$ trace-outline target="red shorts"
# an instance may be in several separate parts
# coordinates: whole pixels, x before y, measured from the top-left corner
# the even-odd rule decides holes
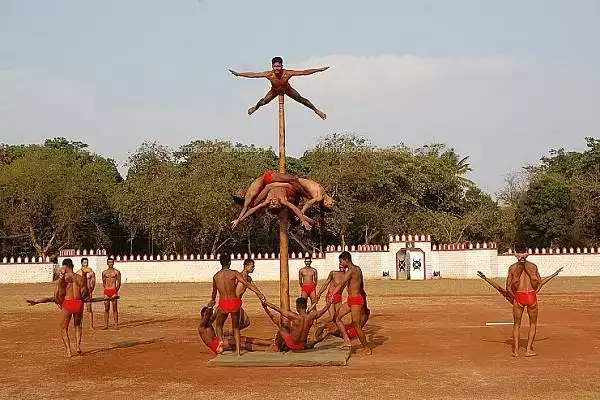
[[[265,185],[272,183],[272,174],[275,172],[273,171],[269,171],[265,173],[263,177],[263,181]]]
[[[80,299],[65,299],[62,304],[62,309],[68,313],[70,314],[74,314],[81,313],[83,310],[83,301]]]
[[[220,299],[219,302],[219,308],[222,312],[227,313],[232,313],[239,312],[242,304],[242,300],[238,298],[231,298],[229,299]]]
[[[290,350],[304,350],[305,348],[305,343],[295,343],[292,338],[291,335],[292,334],[288,334],[283,336],[283,339]]]
[[[293,196],[294,196],[295,192],[294,188],[292,187],[290,187],[286,189],[286,196],[289,198]]]
[[[211,342],[209,348],[214,354],[217,354],[217,349],[219,345],[219,342],[220,340],[218,336],[215,336]]]
[[[333,294],[333,304],[338,304],[342,302],[342,294],[338,292]],[[332,294],[330,293],[328,293],[326,299],[328,300],[331,298]]]
[[[301,291],[306,293],[309,295],[316,290],[316,284],[314,283],[310,283],[312,284],[305,284],[301,285]]]
[[[104,289],[104,296],[107,297],[112,297],[117,294],[117,291],[114,287],[113,289]]]
[[[515,294],[515,300],[522,306],[531,306],[536,303],[537,299],[536,292],[534,291],[528,291],[524,292],[520,291],[516,293]]]
[[[346,332],[349,338],[352,339],[357,337],[357,331],[353,324],[346,324],[345,327]]]
[[[364,297],[361,295],[357,295],[355,296],[348,296],[347,301],[348,306],[359,305],[364,305],[365,301]]]

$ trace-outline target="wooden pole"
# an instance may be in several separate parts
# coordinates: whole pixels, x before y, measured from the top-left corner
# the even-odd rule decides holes
[[[289,286],[289,264],[288,259],[289,255],[288,242],[289,210],[284,207],[281,212],[280,216],[279,231],[280,268],[280,307],[285,310],[290,310]],[[284,95],[278,95],[278,117],[279,139],[279,173],[286,173],[285,133],[285,120]]]

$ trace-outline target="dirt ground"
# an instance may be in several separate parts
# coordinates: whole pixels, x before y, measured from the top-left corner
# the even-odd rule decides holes
[[[121,290],[119,330],[91,330],[87,315],[84,323],[83,356],[67,359],[57,331],[61,313],[54,304],[27,306],[24,298],[52,295],[52,284],[26,285],[0,285],[0,398],[13,399],[180,399],[297,399],[309,397],[323,399],[600,399],[600,278],[559,278],[550,283],[540,294],[540,325],[535,346],[537,358],[511,357],[511,326],[485,327],[485,321],[511,321],[511,306],[482,280],[386,281],[367,281],[366,286],[373,315],[367,326],[368,337],[375,345],[373,356],[353,354],[346,367],[284,368],[207,368],[206,361],[213,357],[197,336],[198,311],[209,300],[209,284],[126,284]],[[270,339],[275,332],[252,292],[247,292],[244,303],[253,323],[243,334]],[[257,282],[270,300],[278,301],[278,282]],[[95,303],[95,325],[103,324],[103,305]],[[528,327],[526,316],[520,337],[524,347]],[[297,281],[290,284],[293,296],[298,292]]]

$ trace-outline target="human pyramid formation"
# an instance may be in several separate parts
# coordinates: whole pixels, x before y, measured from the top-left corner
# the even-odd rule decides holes
[[[86,304],[86,309],[90,316],[90,328],[94,329],[92,302],[105,302],[104,323],[104,330],[108,329],[110,306],[112,304],[115,329],[118,329],[118,295],[121,285],[121,272],[114,267],[114,259],[110,256],[107,261],[107,269],[102,272],[103,296],[94,298],[93,294],[96,284],[96,274],[89,266],[88,258],[82,258],[81,262],[82,268],[74,273],[74,265],[72,260],[68,258],[63,260],[61,271],[57,280],[53,296],[26,300],[31,306],[43,303],[56,303],[63,314],[60,324],[60,332],[66,351],[67,357],[72,357],[69,335],[69,327],[71,319],[73,319],[76,337],[76,354],[82,354],[81,345],[83,330],[83,305]]]
[[[299,270],[300,296],[296,300],[296,312],[284,310],[269,302],[250,277],[255,268],[254,261],[250,259],[245,260],[242,272],[230,269],[231,260],[229,255],[221,255],[220,260],[222,269],[214,275],[211,300],[201,311],[201,321],[198,329],[201,340],[216,354],[235,349],[237,356],[241,355],[241,348],[251,351],[303,350],[311,348],[331,335],[343,338],[344,342],[340,347],[351,348],[351,339],[358,337],[366,353],[371,354],[371,350],[362,329],[370,317],[361,269],[352,263],[351,254],[346,251],[339,255],[339,270],[331,271],[326,281],[317,293],[318,277],[317,270],[311,266],[312,261],[310,257],[305,258],[305,266]],[[241,336],[240,331],[250,325],[249,317],[242,307],[242,298],[248,288],[258,296],[265,312],[277,328],[276,339],[263,339]],[[319,322],[313,340],[308,339],[310,330],[321,317],[329,311],[329,316]],[[231,315],[232,334],[223,334],[225,320]],[[320,310],[316,309],[321,296],[327,289],[326,306]],[[342,320],[349,313],[352,321],[346,324]],[[348,295],[346,303],[341,300],[345,288]],[[219,296],[218,308],[214,310],[217,292]],[[312,303],[308,308],[309,297]],[[282,341],[278,343],[279,336]]]
[[[303,350],[311,348],[331,335],[341,337],[344,342],[340,347],[351,348],[351,339],[358,337],[365,353],[371,354],[372,350],[362,329],[370,318],[361,268],[353,264],[350,252],[344,251],[339,256],[339,270],[331,271],[326,281],[317,292],[318,276],[316,269],[312,268],[310,257],[305,260],[306,265],[299,273],[301,295],[296,301],[296,312],[284,310],[270,303],[252,281],[250,275],[254,270],[254,260],[245,260],[242,272],[230,270],[231,259],[227,254],[220,257],[222,269],[214,275],[211,300],[201,311],[201,320],[198,330],[201,339],[215,354],[234,349],[239,357],[242,347],[249,351]],[[238,218],[232,222],[233,230],[254,213],[265,207],[273,215],[279,215],[286,206],[306,229],[322,225],[324,211],[332,209],[334,201],[316,181],[276,171],[265,171],[245,190],[240,190],[233,196],[235,201],[243,205]],[[104,329],[108,328],[110,306],[112,302],[115,325],[118,329],[118,294],[121,284],[121,273],[114,268],[114,259],[108,258],[108,269],[102,272],[104,295],[99,298],[91,297],[95,287],[95,275],[84,257],[81,270],[74,274],[72,260],[66,258],[53,297],[27,300],[30,305],[55,302],[64,314],[61,324],[61,335],[69,358],[71,354],[68,332],[69,323],[73,316],[77,340],[77,353],[81,354],[83,303],[87,303],[93,329],[92,302],[105,301]],[[478,271],[479,276],[499,291],[513,306],[513,355],[518,356],[519,333],[522,313],[527,308],[530,324],[526,355],[533,356],[533,342],[536,334],[538,313],[537,294],[546,283],[560,272],[562,268],[542,281],[536,265],[526,260],[528,253],[518,250],[516,263],[509,268],[505,289]],[[247,111],[249,115],[281,95],[286,95],[314,111],[320,118],[325,119],[327,115],[293,89],[288,80],[295,76],[303,76],[325,71],[330,67],[302,70],[284,70],[282,57],[273,57],[272,70],[261,72],[230,72],[235,76],[249,78],[266,78],[272,84],[269,92]],[[267,340],[241,336],[240,331],[249,326],[250,320],[242,308],[242,298],[247,288],[256,293],[266,313],[277,328],[276,340]],[[306,215],[307,210],[316,205],[320,205],[321,221],[317,222]],[[223,335],[224,323],[230,315],[232,323],[232,334]],[[318,311],[317,305],[325,289],[327,293],[325,307]],[[309,331],[317,323],[313,340],[308,341]],[[214,310],[217,292],[219,296],[219,307]],[[344,304],[342,295],[345,288],[348,297]],[[351,323],[341,321],[350,313]],[[297,208],[303,198],[304,203],[301,209]],[[319,321],[328,311],[328,317]],[[308,308],[308,298],[312,303]]]
[[[245,259],[242,272],[230,270],[231,260],[229,255],[220,255],[221,270],[214,275],[211,301],[202,309],[198,332],[202,341],[215,355],[227,351],[234,351],[240,356],[242,347],[248,351],[298,351],[312,348],[318,343],[331,336],[342,338],[344,342],[340,347],[351,348],[351,339],[358,338],[366,354],[371,354],[371,348],[362,329],[370,318],[371,312],[367,305],[365,288],[361,268],[353,264],[351,254],[345,250],[339,256],[339,269],[330,272],[327,279],[317,291],[318,275],[310,257],[305,258],[305,266],[299,270],[300,297],[296,298],[296,312],[284,310],[269,302],[251,279],[256,265],[252,259]],[[72,259],[65,259],[52,296],[25,301],[31,305],[46,303],[56,303],[63,314],[60,324],[61,337],[68,357],[72,356],[69,337],[69,323],[73,319],[76,336],[76,354],[82,354],[81,348],[84,302],[90,317],[90,327],[94,329],[91,302],[105,302],[104,329],[108,329],[110,307],[112,303],[115,328],[118,329],[118,295],[121,285],[121,273],[114,266],[114,259],[110,256],[107,261],[108,268],[102,272],[103,297],[92,297],[96,284],[95,272],[88,266],[87,257],[81,260],[82,268],[75,273]],[[509,267],[505,288],[488,278],[479,270],[477,275],[495,288],[513,307],[513,356],[517,357],[522,313],[526,308],[530,322],[529,333],[525,356],[535,356],[533,345],[537,329],[538,311],[537,293],[552,279],[561,272],[562,268],[542,280],[536,265],[526,260],[529,254],[519,249],[516,254],[517,262]],[[276,339],[263,339],[241,336],[240,331],[250,326],[250,319],[242,307],[242,299],[248,288],[258,296],[265,312],[277,329]],[[224,324],[230,315],[232,324],[232,334],[223,334]],[[317,306],[324,291],[327,291],[325,307],[317,311]],[[307,338],[313,326],[315,330],[313,341]],[[347,293],[347,300],[343,302],[344,289]],[[219,296],[218,306],[215,310],[217,292]],[[342,321],[350,313],[350,321]],[[308,299],[312,304],[308,308]],[[328,316],[322,318],[328,311]]]

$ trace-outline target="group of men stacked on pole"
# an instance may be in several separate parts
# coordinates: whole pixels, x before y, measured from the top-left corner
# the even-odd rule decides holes
[[[317,271],[311,265],[312,261],[308,256],[305,260],[305,266],[299,272],[300,295],[296,300],[296,312],[285,310],[270,302],[253,282],[250,275],[254,270],[254,260],[247,259],[241,272],[230,269],[231,259],[229,255],[220,255],[221,270],[213,276],[213,287],[210,301],[201,311],[201,321],[198,329],[200,337],[213,353],[218,354],[224,351],[235,351],[239,357],[242,348],[249,351],[299,351],[313,348],[316,344],[331,336],[341,337],[344,341],[341,348],[352,348],[351,339],[359,338],[364,352],[371,354],[371,348],[362,329],[369,319],[370,311],[367,304],[361,268],[352,263],[351,253],[344,251],[339,256],[339,269],[330,273],[327,279],[317,293],[318,277]],[[249,326],[250,321],[242,306],[242,298],[248,288],[257,295],[265,312],[276,328],[275,339],[259,339],[241,335],[241,331]],[[224,335],[224,324],[228,317],[231,318],[232,332]],[[317,308],[321,295],[327,290],[325,306],[318,311]],[[312,327],[316,327],[314,337],[309,341],[309,334]],[[346,324],[342,320],[349,313],[352,321]],[[345,289],[347,293],[347,302],[342,302],[342,296]],[[215,311],[217,293],[219,297],[218,306]],[[327,313],[327,317],[319,321]],[[309,298],[311,303],[309,308],[308,302]]]
[[[63,260],[56,283],[53,296],[49,297],[27,300],[30,305],[45,303],[56,303],[63,314],[60,324],[60,334],[65,347],[67,357],[72,357],[69,334],[69,326],[72,318],[76,337],[76,354],[82,355],[81,345],[83,333],[83,318],[84,306],[90,318],[90,329],[94,329],[94,323],[92,303],[97,302],[104,302],[104,325],[103,330],[108,330],[110,309],[112,304],[114,327],[118,329],[118,295],[121,285],[121,272],[114,267],[114,258],[109,257],[107,261],[107,268],[102,273],[103,296],[94,298],[93,293],[96,286],[96,275],[93,269],[89,267],[89,261],[86,257],[81,259],[81,269],[75,273],[73,261],[69,258]]]

